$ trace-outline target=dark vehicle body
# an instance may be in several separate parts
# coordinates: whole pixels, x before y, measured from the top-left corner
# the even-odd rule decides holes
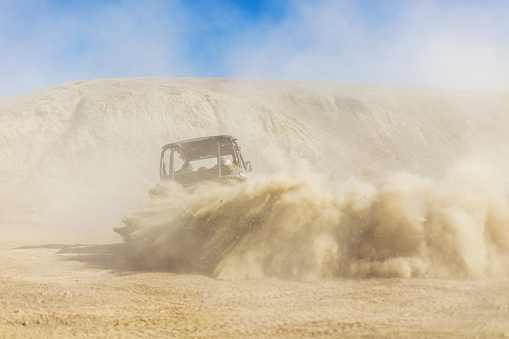
[[[149,192],[151,196],[156,196],[162,194],[166,185],[172,182],[182,185],[182,187],[187,188],[203,182],[207,182],[228,183],[234,181],[243,181],[249,178],[248,172],[252,171],[250,162],[244,160],[235,137],[227,135],[218,135],[181,141],[168,144],[162,147],[159,168],[161,183]]]

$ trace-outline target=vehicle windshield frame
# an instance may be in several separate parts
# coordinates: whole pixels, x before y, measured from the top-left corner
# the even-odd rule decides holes
[[[217,178],[221,178],[226,168],[229,175],[232,171],[221,165],[221,156],[231,156],[234,166],[244,171],[246,167],[241,153],[235,137],[227,135],[218,135],[209,137],[199,138],[186,140],[168,144],[162,147],[160,162],[160,174],[161,180],[167,180],[176,181],[176,173],[178,175],[175,165],[175,154],[186,163],[192,161],[216,158],[216,164],[213,168],[217,168]],[[169,168],[167,171],[165,159],[170,151],[169,158]]]

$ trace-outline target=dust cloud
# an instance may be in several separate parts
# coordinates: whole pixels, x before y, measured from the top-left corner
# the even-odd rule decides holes
[[[125,227],[115,229],[124,237],[130,249],[130,255],[141,269],[151,269],[201,273],[224,279],[262,278],[267,276],[302,279],[317,279],[331,277],[349,277],[353,278],[382,277],[484,278],[508,276],[509,270],[509,186],[503,184],[503,177],[478,159],[469,158],[452,167],[442,179],[432,179],[404,172],[392,174],[380,186],[355,178],[340,182],[332,182],[329,177],[312,171],[288,172],[281,171],[271,175],[254,178],[248,182],[230,187],[207,187],[200,192],[190,193],[176,186],[168,197],[153,200],[124,219]]]

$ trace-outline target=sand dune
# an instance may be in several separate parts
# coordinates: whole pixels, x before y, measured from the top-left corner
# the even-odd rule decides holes
[[[71,223],[80,209],[89,210],[87,224],[108,220],[112,223],[145,199],[147,189],[158,180],[156,166],[161,145],[178,140],[209,135],[230,134],[238,137],[246,158],[252,161],[256,173],[273,173],[280,170],[292,172],[308,165],[310,171],[327,175],[339,183],[353,177],[377,185],[383,185],[391,175],[402,172],[438,179],[445,178],[448,169],[464,158],[475,156],[488,167],[507,173],[508,136],[506,129],[509,124],[509,93],[482,93],[420,88],[402,88],[377,85],[286,81],[213,79],[134,78],[81,81],[64,84],[0,101],[0,209],[2,218],[19,219],[19,213],[23,213],[23,219],[53,220],[60,214],[66,223]]]

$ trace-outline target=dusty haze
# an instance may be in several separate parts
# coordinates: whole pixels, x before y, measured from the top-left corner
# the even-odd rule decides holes
[[[129,271],[173,272],[186,277],[192,274],[224,280],[261,279],[287,279],[305,282],[350,278],[476,279],[508,279],[509,263],[509,94],[324,82],[210,79],[137,78],[78,81],[0,100],[0,227],[5,252],[10,244],[35,247],[50,244],[119,244],[104,260],[128,263]],[[147,192],[158,180],[157,167],[161,145],[178,140],[217,134],[236,135],[245,158],[253,163],[254,172],[248,184],[193,194],[177,188],[172,196],[150,202]],[[501,335],[508,329],[496,322],[486,333]],[[501,309],[507,311],[509,294],[504,289]],[[117,228],[126,237],[126,244],[112,228]]]

